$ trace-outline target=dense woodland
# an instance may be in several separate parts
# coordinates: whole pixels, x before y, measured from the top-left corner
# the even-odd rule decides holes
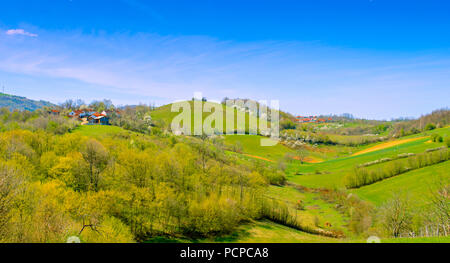
[[[236,157],[225,155],[220,144],[207,139],[174,137],[170,135],[149,136],[131,132],[118,133],[112,136],[87,137],[71,131],[76,127],[76,123],[63,117],[47,115],[43,112],[11,112],[3,110],[0,117],[2,122],[0,137],[0,237],[2,242],[64,242],[69,235],[80,235],[83,242],[124,242],[141,241],[156,235],[178,235],[191,238],[204,237],[230,232],[242,221],[261,217],[261,190],[272,181],[283,182],[284,175],[273,169],[241,163]]]

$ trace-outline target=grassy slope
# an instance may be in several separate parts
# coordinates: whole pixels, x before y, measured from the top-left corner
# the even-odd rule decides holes
[[[436,177],[445,176],[450,177],[450,161],[446,162],[416,170],[381,181],[371,185],[365,186],[353,191],[361,198],[372,202],[377,205],[380,205],[391,197],[393,192],[404,192],[408,194],[415,205],[425,205],[425,198],[429,197],[431,191],[430,187],[434,184]]]
[[[357,164],[363,163],[386,157],[393,157],[401,153],[418,153],[430,148],[441,147],[444,143],[431,143],[429,137],[356,156],[332,159],[322,163],[301,165],[297,162],[292,162],[288,170],[288,180],[308,187],[329,187],[342,186],[341,181],[342,177]],[[431,176],[436,174],[445,175],[450,174],[450,167],[448,162],[417,170],[364,187],[355,191],[362,198],[378,205],[385,201],[389,198],[392,191],[401,190],[407,190],[416,204],[420,205],[423,197],[429,190],[425,187],[430,184]],[[305,224],[313,224],[315,216],[319,218],[321,228],[325,222],[330,222],[334,228],[348,233],[345,227],[347,218],[338,212],[329,204],[320,200],[315,193],[302,193],[292,187],[277,187],[271,186],[267,194],[268,196],[284,200],[293,204],[299,200],[305,201],[306,209],[298,214]],[[264,221],[245,226],[248,236],[239,237],[239,242],[365,242],[365,240],[357,240],[333,239],[325,240],[321,237],[314,236],[269,222]],[[246,153],[267,157],[282,157],[288,148],[281,145],[277,147],[260,147],[258,137],[244,136],[227,136],[226,143],[233,143],[240,140]],[[445,137],[450,135],[448,127],[402,138],[401,140],[410,138],[426,136],[436,133]],[[433,239],[423,239],[398,239],[386,240],[381,242],[438,242]],[[377,143],[363,147],[354,148],[359,151],[381,143]],[[310,174],[316,171],[327,172],[323,174]],[[299,172],[308,175],[294,175]],[[440,242],[450,242],[446,240]]]
[[[158,108],[154,110],[151,114],[152,118],[155,123],[161,123],[165,128],[170,128],[172,120],[182,112],[172,112],[172,104],[168,104]],[[234,123],[234,130],[238,127],[246,127],[245,131],[248,132],[248,128],[250,120],[256,121],[259,126],[259,118],[256,117],[245,112],[245,122],[238,122],[237,114],[237,110],[234,110],[235,114]],[[223,125],[224,131],[227,127],[226,122],[226,111],[227,107],[225,105],[217,104],[218,106],[222,107],[224,119],[223,117]],[[193,133],[194,125],[193,101],[189,101],[191,109],[191,129]],[[208,112],[202,112],[202,120],[206,120],[204,119],[213,113]]]
[[[84,125],[77,127],[74,131],[74,132],[82,134],[82,135],[92,137],[105,136],[122,132],[129,132],[117,126],[97,125]]]
[[[294,209],[296,204],[300,199],[305,206],[305,210],[296,212],[303,225],[315,226],[315,218],[318,217],[319,227],[327,230],[325,223],[329,222],[332,226],[331,229],[336,230],[340,230],[347,234],[347,230],[348,218],[334,209],[332,204],[326,202],[320,199],[318,194],[309,192],[302,192],[292,187],[286,186],[284,187],[270,186],[266,195],[272,198],[286,201]]]
[[[226,135],[225,138],[225,143],[229,145],[235,144],[239,141],[243,149],[243,153],[252,155],[259,156],[275,161],[284,157],[285,154],[289,152],[293,152],[293,150],[287,147],[280,144],[273,146],[261,146],[260,141],[265,137],[254,135]]]
[[[284,226],[265,220],[259,221],[249,224],[241,226],[237,232],[232,235],[219,238],[214,240],[214,242],[241,243],[332,243],[339,242],[339,240],[306,233]]]
[[[360,155],[329,160],[322,163],[314,164],[306,164],[301,166],[297,163],[291,164],[287,172],[289,180],[296,183],[304,186],[317,188],[324,187],[330,188],[343,186],[343,177],[357,165],[371,161],[387,157],[394,157],[402,153],[418,153],[423,152],[427,149],[443,146],[445,143],[439,143],[429,142],[429,138],[426,138],[406,143],[392,147],[364,154]],[[405,137],[400,139],[427,136],[436,133],[445,137],[450,135],[450,128],[447,127],[412,136]],[[316,171],[325,172],[324,174],[314,174]],[[380,143],[369,145],[365,148],[369,148]],[[304,175],[295,175],[299,173]]]
[[[413,238],[399,238],[383,239],[382,238],[381,243],[450,243],[450,236],[446,236],[448,237],[433,237]]]

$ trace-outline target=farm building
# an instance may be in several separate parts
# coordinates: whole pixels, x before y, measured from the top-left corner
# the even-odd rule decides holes
[[[318,116],[311,116],[307,117],[301,116],[297,116],[297,122],[302,123],[323,123],[327,122],[332,121],[332,119],[331,117],[327,119],[321,118],[316,117]]]
[[[88,120],[89,124],[93,125],[97,124],[98,125],[109,125],[109,118],[105,115],[107,114],[94,113],[88,117]]]
[[[73,118],[82,121],[82,125],[110,125],[109,123],[110,119],[107,114],[114,112],[112,111],[104,111],[100,113],[87,109],[88,110],[79,110],[71,111],[71,112],[67,114],[67,117]],[[118,111],[116,111],[117,116],[118,115]]]
[[[53,109],[49,111],[49,114],[55,115],[59,115],[60,113],[60,111],[55,109]]]

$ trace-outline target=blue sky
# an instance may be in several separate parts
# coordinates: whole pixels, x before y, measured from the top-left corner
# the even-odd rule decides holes
[[[61,102],[68,98],[87,100],[110,98],[117,104],[155,103],[160,104],[192,97],[194,92],[199,91],[206,97],[219,100],[224,97],[244,97],[269,100],[278,98],[281,108],[295,114],[323,114],[348,112],[360,117],[383,119],[402,116],[418,116],[449,105],[450,84],[450,3],[443,1],[344,0],[336,1],[218,1],[69,0],[16,0],[0,2],[0,85],[4,85],[7,92],[32,98]]]

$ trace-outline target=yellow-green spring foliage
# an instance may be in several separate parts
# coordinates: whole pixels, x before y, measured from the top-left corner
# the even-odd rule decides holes
[[[136,242],[156,235],[191,237],[202,237],[231,232],[241,221],[260,217],[262,189],[269,183],[273,171],[262,167],[254,172],[251,164],[243,164],[234,157],[226,155],[218,146],[206,140],[186,137],[160,137],[143,135],[125,131],[112,135],[105,136],[99,135],[96,139],[76,133],[66,133],[60,136],[40,129],[34,131],[15,129],[0,133],[0,242],[65,242],[69,236],[79,236],[82,242]]]

